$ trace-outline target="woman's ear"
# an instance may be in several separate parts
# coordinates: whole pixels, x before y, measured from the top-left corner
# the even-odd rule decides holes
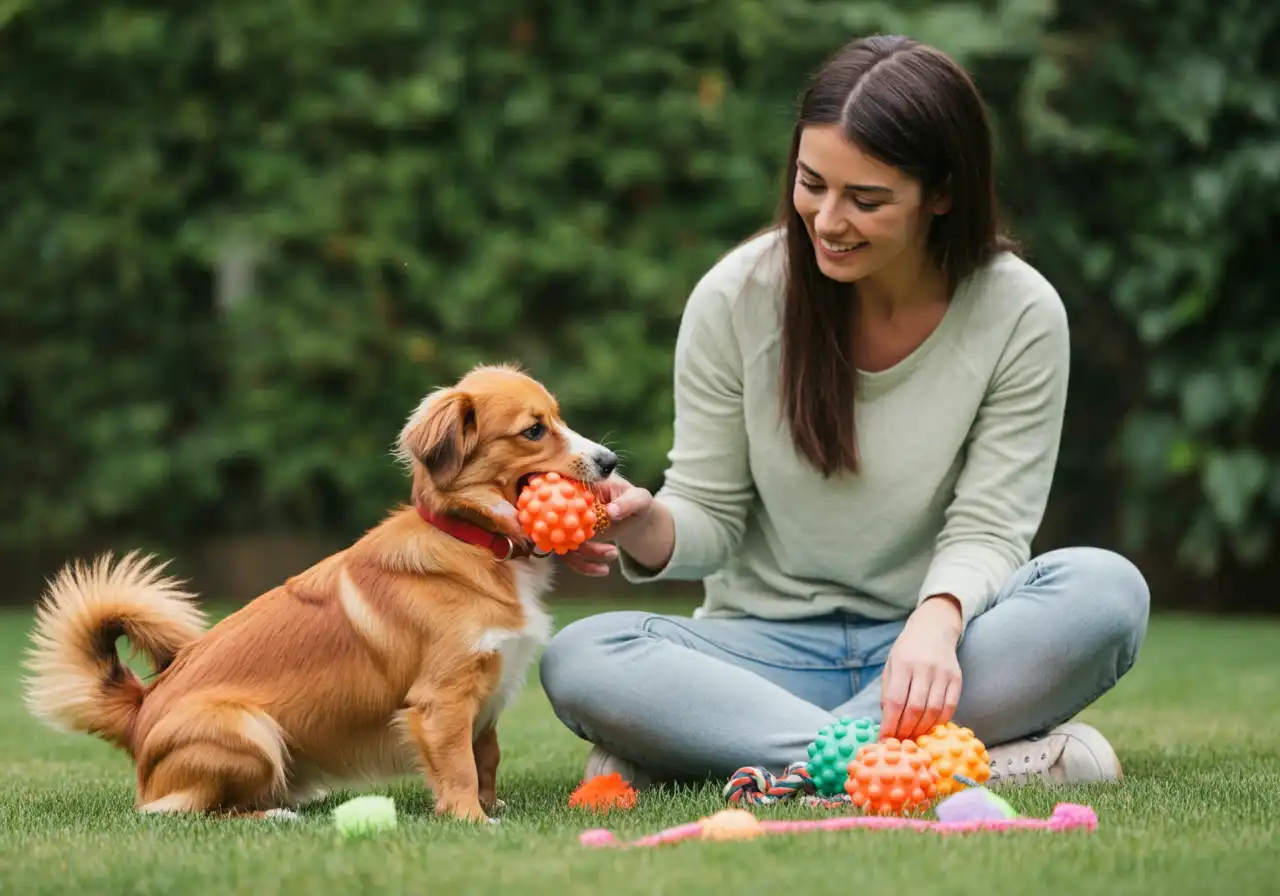
[[[425,413],[417,416],[406,426],[401,438],[401,451],[421,463],[437,488],[448,488],[461,472],[478,445],[478,429],[474,405],[470,396],[456,390],[446,390],[433,397]]]
[[[946,214],[951,210],[952,204],[952,179],[949,175],[937,190],[933,194],[930,210],[934,215],[942,215]]]

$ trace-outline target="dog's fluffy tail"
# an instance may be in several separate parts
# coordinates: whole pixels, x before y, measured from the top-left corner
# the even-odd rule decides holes
[[[38,606],[32,647],[26,660],[25,703],[31,714],[55,729],[96,735],[126,750],[131,750],[131,729],[147,687],[119,658],[115,642],[126,635],[136,652],[146,656],[158,670],[167,666],[180,649],[203,634],[206,619],[177,580],[163,575],[164,566],[133,551],[114,565],[109,554],[98,558],[91,565],[71,564],[62,569],[46,590]]]

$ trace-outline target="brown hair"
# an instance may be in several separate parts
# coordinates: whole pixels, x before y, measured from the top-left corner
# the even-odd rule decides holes
[[[991,132],[983,103],[968,74],[946,54],[907,37],[875,36],[850,42],[826,61],[803,94],[788,157],[778,224],[785,234],[787,272],[782,337],[782,402],[796,448],[825,476],[858,469],[859,456],[854,428],[854,399],[857,367],[852,348],[856,285],[829,280],[819,269],[810,237],[792,202],[801,132],[808,125],[840,123],[848,140],[863,151],[920,182],[925,198],[945,187],[951,194],[951,211],[934,219],[926,242],[929,253],[945,275],[949,292],[997,252],[1015,247],[998,231]]]

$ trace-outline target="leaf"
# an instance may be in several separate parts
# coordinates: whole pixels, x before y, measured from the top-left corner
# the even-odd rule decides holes
[[[1240,530],[1247,519],[1251,504],[1271,478],[1272,471],[1267,459],[1256,450],[1245,449],[1232,451],[1220,450],[1210,451],[1206,459],[1203,477],[1205,493],[1219,520],[1232,530]]]
[[[1224,419],[1233,411],[1233,404],[1223,376],[1213,369],[1204,369],[1186,376],[1180,393],[1182,418],[1194,431],[1202,431]]]

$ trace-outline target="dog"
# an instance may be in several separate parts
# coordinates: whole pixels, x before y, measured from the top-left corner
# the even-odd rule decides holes
[[[569,429],[548,389],[512,365],[481,365],[450,387],[432,391],[406,420],[394,452],[412,473],[412,503],[395,509],[354,543],[260,595],[211,628],[182,582],[164,573],[167,565],[133,551],[116,562],[110,554],[62,567],[39,600],[24,684],[28,711],[55,729],[95,735],[127,752],[136,767],[135,807],[142,812],[296,816],[296,809],[344,783],[421,774],[434,797],[434,813],[482,823],[497,809],[498,718],[518,690],[552,626],[540,600],[552,584],[552,557],[540,555],[518,525],[515,507],[520,490],[532,475],[553,471],[589,484],[607,480],[619,463],[615,453]],[[117,656],[116,642],[122,634],[158,671],[146,684]]]

